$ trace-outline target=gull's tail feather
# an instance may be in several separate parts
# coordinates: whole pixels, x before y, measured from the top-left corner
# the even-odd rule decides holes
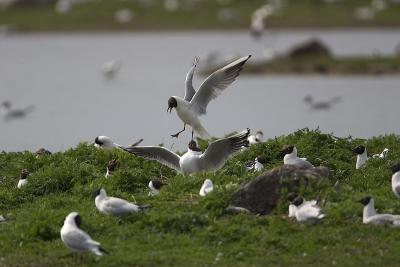
[[[200,125],[197,125],[193,126],[193,130],[198,134],[199,134],[201,138],[207,140],[207,139],[211,139],[211,136],[202,125],[198,124]]]

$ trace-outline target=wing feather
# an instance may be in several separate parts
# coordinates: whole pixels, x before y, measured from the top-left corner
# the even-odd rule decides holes
[[[192,67],[189,70],[186,76],[186,82],[185,80],[186,88],[185,95],[184,99],[188,102],[190,102],[196,92],[193,86],[193,83],[192,83],[194,72],[198,62],[199,62],[199,57],[195,57],[194,60]]]
[[[243,67],[246,62],[251,56],[251,55],[243,57],[233,62],[218,70],[213,73],[204,81],[195,94],[190,102],[192,109],[199,115],[206,114],[206,109],[209,102],[214,99],[219,95],[231,84],[235,81],[236,77],[238,77]]]

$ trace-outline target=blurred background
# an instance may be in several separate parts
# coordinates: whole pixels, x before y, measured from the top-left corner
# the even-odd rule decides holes
[[[241,56],[252,55],[238,79],[220,96],[209,105],[208,114],[202,118],[203,125],[212,135],[218,137],[248,127],[254,132],[262,129],[265,138],[272,138],[306,127],[333,133],[338,136],[354,136],[363,138],[390,133],[399,134],[400,64],[400,0],[135,0],[0,0],[0,151],[36,150],[43,147],[53,151],[65,150],[83,141],[92,142],[97,135],[108,135],[118,144],[129,145],[142,138],[144,146],[162,144],[174,150],[183,150],[190,139],[190,130],[176,140],[169,136],[182,128],[182,123],[176,115],[167,113],[167,100],[171,95],[184,96],[185,77],[196,55],[201,58],[194,79],[195,89],[215,69]]]

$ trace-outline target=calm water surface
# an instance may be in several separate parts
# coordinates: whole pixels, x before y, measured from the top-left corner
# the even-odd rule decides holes
[[[184,78],[194,55],[203,56],[212,51],[227,53],[253,54],[254,61],[261,57],[263,50],[267,47],[283,52],[294,43],[312,37],[317,37],[325,41],[337,55],[345,56],[352,55],[393,54],[396,46],[400,41],[400,30],[373,30],[351,31],[292,31],[272,32],[260,42],[254,42],[246,32],[220,33],[210,32],[188,33],[138,33],[98,34],[45,34],[0,36],[0,100],[11,100],[17,108],[35,104],[36,110],[25,119],[11,122],[0,121],[0,151],[37,150],[41,146],[53,150],[64,150],[83,141],[92,141],[96,135],[108,135],[121,144],[129,144],[140,138],[146,139],[143,144],[151,145],[163,142],[166,146],[181,150],[190,139],[190,133],[181,136],[178,142],[168,136],[181,129],[182,125],[175,114],[166,114],[168,96],[184,94]],[[400,91],[400,76],[367,77],[301,76],[247,76],[243,75],[218,98],[209,105],[207,116],[202,118],[203,123],[212,135],[219,136],[232,131],[249,127],[255,130],[262,129],[267,137],[289,133],[299,128],[319,126],[323,131],[332,132],[340,136],[353,135],[359,138],[388,133],[400,133],[400,126],[398,122]],[[318,100],[323,100],[340,95],[343,100],[329,111],[311,112],[302,100],[306,94],[311,94]],[[122,69],[113,80],[104,79],[100,71],[100,64],[110,59],[121,59],[123,63]],[[196,76],[195,85],[199,85],[203,77]]]

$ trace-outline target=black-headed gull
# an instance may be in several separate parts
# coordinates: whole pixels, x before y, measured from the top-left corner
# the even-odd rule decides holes
[[[257,131],[256,134],[252,135],[249,136],[248,139],[250,145],[252,145],[258,143],[263,142],[263,132],[261,131]]]
[[[19,180],[17,185],[17,189],[18,187],[19,189],[26,185],[28,183],[28,179],[27,179],[29,175],[29,172],[25,169],[23,169],[20,174]]]
[[[282,150],[282,154],[284,154],[284,164],[287,165],[294,165],[299,167],[308,168],[313,168],[314,166],[309,162],[308,162],[306,158],[301,158],[297,157],[297,148],[294,146],[284,146]]]
[[[184,155],[180,156],[165,148],[156,146],[140,146],[123,148],[128,152],[151,160],[155,160],[183,174],[188,174],[202,172],[215,171],[223,167],[226,161],[236,152],[240,151],[243,146],[248,146],[247,138],[249,134],[249,128],[237,134],[224,138],[212,142],[204,153],[198,148],[196,142],[192,140],[188,146],[188,150]]]
[[[148,186],[150,190],[149,195],[154,196],[159,194],[160,193],[160,189],[165,185],[164,183],[158,180],[151,180],[148,185]]]
[[[118,164],[118,161],[115,159],[111,160],[110,160],[107,165],[107,168],[105,176],[107,178],[112,175],[112,174],[115,170]]]
[[[292,192],[288,194],[287,198],[290,203],[289,206],[288,217],[290,218],[294,218],[295,216],[296,206],[293,204],[292,203],[298,196],[298,194]],[[318,204],[318,202],[317,200],[313,200],[307,201],[303,198],[303,203],[300,205],[309,205],[313,206]]]
[[[360,145],[353,149],[353,151],[356,155],[357,153],[356,169],[360,169],[366,162],[368,160],[367,151],[366,147],[362,145]]]
[[[400,163],[396,163],[396,164],[392,166],[392,190],[395,195],[399,198],[400,198]]]
[[[112,215],[117,216],[122,216],[137,212],[142,211],[150,207],[147,205],[138,205],[119,198],[113,197],[108,197],[106,191],[102,188],[96,191],[95,205],[98,210],[103,213]]]
[[[258,172],[263,170],[264,169],[264,165],[262,165],[266,163],[266,158],[261,156],[257,156],[254,161],[249,161],[251,162],[246,163],[246,170],[249,171],[256,171]]]
[[[93,240],[87,233],[80,229],[80,227],[82,220],[80,215],[76,212],[70,212],[65,219],[62,227],[60,232],[61,234],[61,238],[63,242],[67,247],[76,252],[91,252],[101,257],[104,254],[108,254],[108,252],[104,250],[99,242]]]
[[[206,179],[203,183],[203,184],[199,192],[199,195],[204,197],[205,196],[212,192],[214,188],[212,181],[210,179]]]
[[[201,124],[199,118],[199,116],[207,114],[206,113],[207,106],[211,100],[215,99],[219,95],[231,84],[232,84],[239,75],[245,63],[252,56],[243,57],[223,67],[211,74],[200,86],[196,93],[194,89],[192,82],[193,73],[198,61],[196,60],[186,76],[186,88],[185,97],[183,98],[176,96],[169,97],[167,111],[171,112],[173,108],[175,108],[178,116],[184,123],[184,128],[179,132],[171,136],[178,137],[180,133],[186,129],[186,124],[192,127],[192,140],[193,138],[193,131],[197,133],[202,139],[209,139],[211,136]]]
[[[113,141],[110,137],[106,136],[98,136],[95,138],[94,145],[97,147],[106,149],[121,148],[121,145],[118,144]],[[143,139],[140,139],[140,140],[133,144],[132,146],[138,145],[139,143],[143,141]]]
[[[384,214],[378,214],[375,209],[374,204],[374,200],[371,196],[367,196],[357,201],[360,203],[364,205],[363,212],[363,223],[366,224],[385,225],[400,226],[400,215]]]
[[[325,217],[321,209],[317,204],[313,205],[309,205],[305,204],[305,199],[299,196],[293,200],[291,204],[295,205],[294,206],[293,208],[295,217],[298,222],[311,222],[319,220]]]

